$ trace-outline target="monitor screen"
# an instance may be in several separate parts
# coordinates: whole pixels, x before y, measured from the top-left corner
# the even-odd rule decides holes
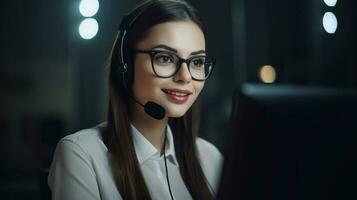
[[[245,84],[235,94],[231,119],[231,130],[228,136],[221,182],[218,194],[218,199],[300,199],[352,199],[357,199],[357,91],[314,87],[275,85],[263,85]]]

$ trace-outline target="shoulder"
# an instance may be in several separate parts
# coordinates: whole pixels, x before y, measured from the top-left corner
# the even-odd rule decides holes
[[[106,148],[103,142],[101,132],[98,127],[94,127],[92,128],[84,129],[74,133],[66,136],[63,138],[62,138],[60,142],[70,142],[75,144],[79,146],[85,150],[92,149],[90,148],[102,146],[104,148]]]
[[[197,139],[196,137],[196,144],[198,152],[200,157],[207,157],[212,158],[209,160],[212,160],[214,162],[220,162],[223,158],[222,154],[220,152],[217,148],[216,146],[215,146],[211,143],[204,139],[198,137]]]
[[[59,141],[56,147],[52,161],[50,171],[49,180],[54,179],[54,177],[59,174],[63,174],[62,171],[71,172],[86,171],[93,176],[95,176],[94,168],[93,166],[102,162],[106,158],[107,150],[101,138],[101,134],[99,129],[95,127],[96,128],[91,128],[82,130],[64,137]]]
[[[83,159],[91,160],[97,158],[105,156],[108,150],[103,141],[102,138],[100,129],[97,126],[92,128],[84,129],[64,137],[59,141],[55,150],[59,152],[59,156],[65,157],[70,154],[75,154],[79,156]]]
[[[101,132],[98,127],[85,129],[64,137],[58,142],[51,165],[48,178],[48,183],[53,195],[54,199],[99,199],[100,192],[97,188],[105,183],[108,191],[112,194],[116,191],[113,186],[107,184],[113,182],[107,162],[107,150],[101,138]]]
[[[218,187],[223,161],[223,157],[219,150],[211,143],[201,138],[197,138],[196,140],[196,144],[198,153],[199,161],[200,159],[201,166],[208,181],[214,191],[216,192]]]

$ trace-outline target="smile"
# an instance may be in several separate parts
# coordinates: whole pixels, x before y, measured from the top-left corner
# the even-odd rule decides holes
[[[177,92],[170,91],[166,91],[164,92],[171,95],[180,96],[186,96],[190,94]]]
[[[171,89],[173,90],[166,89],[161,90],[167,95],[169,100],[174,103],[181,104],[185,103],[188,99],[190,94],[192,94],[192,92],[185,90]]]

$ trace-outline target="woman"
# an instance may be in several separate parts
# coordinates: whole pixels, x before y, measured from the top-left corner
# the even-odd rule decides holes
[[[107,123],[102,124],[97,127],[80,131],[64,138],[58,143],[48,179],[52,193],[53,199],[104,199],[213,199],[217,187],[222,156],[212,144],[196,136],[195,132],[198,122],[196,115],[197,109],[195,102],[212,70],[214,65],[214,59],[206,56],[205,47],[205,37],[202,25],[197,16],[195,11],[187,2],[175,0],[152,0],[144,2],[123,18],[112,53],[110,63],[109,88],[109,102]]]

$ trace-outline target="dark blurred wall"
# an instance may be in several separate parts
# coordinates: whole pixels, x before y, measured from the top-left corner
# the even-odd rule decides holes
[[[233,16],[234,52],[240,54],[235,54],[235,67],[243,72],[244,76],[240,79],[250,82],[259,82],[258,75],[259,68],[264,65],[271,65],[275,67],[277,71],[277,79],[275,83],[313,85],[321,85],[333,87],[343,87],[356,88],[356,23],[356,12],[354,11],[356,4],[354,0],[338,1],[335,7],[329,7],[322,1],[295,1],[273,0],[259,1],[261,0],[238,0],[233,2]],[[322,15],[328,11],[334,12],[338,20],[338,27],[335,34],[329,34],[324,31],[322,24]],[[238,84],[242,82],[238,80]],[[237,71],[236,75],[240,73]]]
[[[52,155],[52,149],[67,128],[72,116],[73,96],[75,81],[69,56],[70,51],[68,42],[69,28],[69,16],[68,1],[48,3],[42,0],[34,1],[4,1],[0,3],[1,28],[0,79],[1,108],[0,117],[0,160],[1,164],[0,171],[0,199],[22,199],[26,197],[30,199],[38,199],[40,195],[40,170],[48,166]]]

